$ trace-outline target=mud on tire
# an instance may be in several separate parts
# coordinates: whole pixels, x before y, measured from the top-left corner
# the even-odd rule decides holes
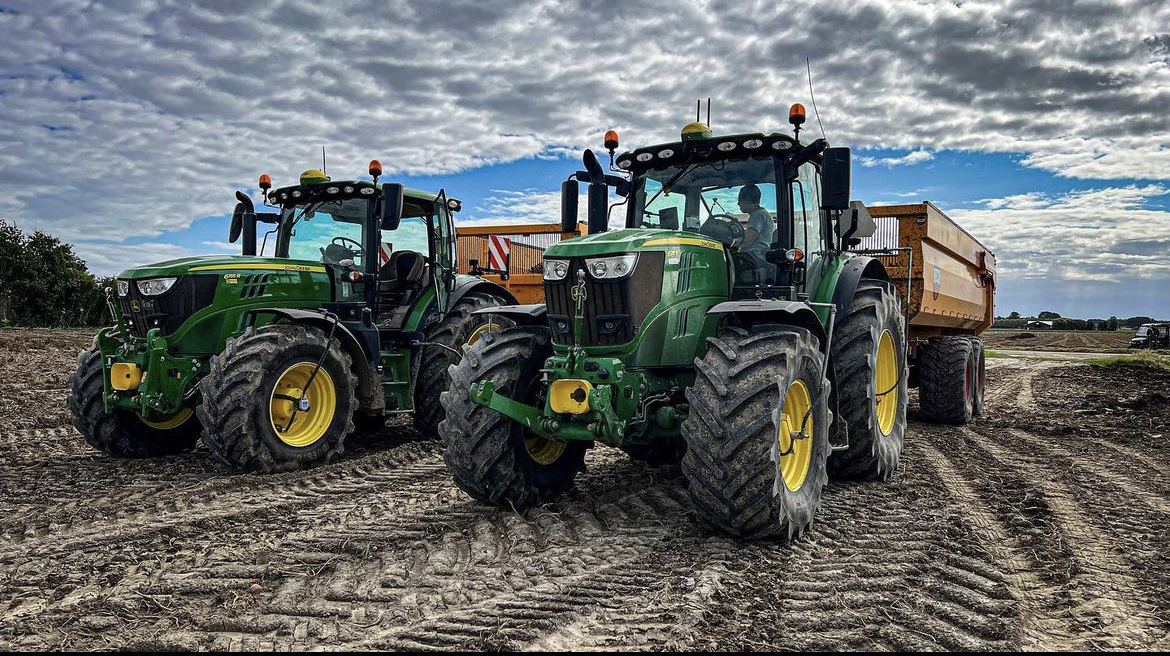
[[[775,537],[791,539],[809,529],[821,502],[821,491],[827,480],[826,463],[830,448],[828,439],[831,419],[827,401],[830,385],[822,376],[823,354],[819,351],[817,338],[803,328],[772,325],[755,327],[751,332],[731,327],[708,339],[708,354],[696,360],[697,374],[695,385],[686,392],[691,409],[681,428],[687,447],[681,468],[689,483],[689,494],[700,519],[733,535],[751,539]],[[811,398],[811,439],[807,469],[799,469],[796,490],[790,490],[783,473],[785,464],[779,447],[785,400],[800,382]]]
[[[829,473],[835,478],[858,480],[888,480],[896,470],[904,442],[908,388],[908,376],[904,322],[893,287],[885,281],[862,279],[847,312],[835,327],[831,355],[840,425],[848,432],[849,448],[834,454],[828,460]],[[879,376],[879,359],[895,357],[896,380],[890,384],[887,376]],[[884,389],[879,389],[879,380],[884,378]],[[893,354],[882,350],[892,347]],[[890,340],[883,344],[887,332]],[[883,431],[883,416],[887,423]]]
[[[972,417],[974,409],[974,396],[972,392],[973,346],[971,339],[965,336],[947,336],[932,338],[923,346],[919,358],[919,386],[920,412],[924,418],[936,422],[959,425],[968,423]]]
[[[210,372],[200,383],[203,400],[197,411],[204,428],[203,441],[220,460],[237,471],[288,471],[324,463],[344,450],[344,438],[354,430],[353,415],[357,405],[355,394],[357,379],[351,369],[351,360],[335,339],[331,341],[321,330],[301,325],[271,324],[258,329],[249,328],[242,335],[228,340],[224,351],[210,359]],[[311,444],[293,447],[279,437],[274,426],[272,406],[277,384],[291,368],[302,363],[315,364],[325,354],[318,376],[326,375],[335,392],[334,409],[323,434]]]
[[[462,361],[450,367],[451,387],[439,396],[446,415],[438,428],[445,445],[444,458],[458,487],[477,500],[519,510],[554,500],[572,486],[576,475],[584,469],[584,454],[589,444],[579,441],[561,442],[536,438],[520,424],[491,409],[471,401],[469,391],[473,382],[494,381],[496,392],[518,401],[543,406],[542,387],[539,378],[539,370],[552,351],[547,327],[511,327],[486,334],[473,345],[465,347]]]
[[[972,389],[972,412],[973,416],[982,416],[984,407],[984,399],[986,372],[985,351],[983,343],[981,339],[977,337],[970,337],[975,361],[973,373],[974,377]]]
[[[100,351],[96,347],[79,353],[76,370],[69,376],[70,392],[67,403],[74,417],[73,424],[88,444],[107,455],[122,458],[141,458],[173,455],[193,448],[198,441],[201,427],[193,414],[185,421],[174,428],[164,430],[147,426],[135,413],[119,409],[107,414],[104,407],[104,370]]]
[[[423,346],[414,396],[414,422],[416,429],[428,436],[434,436],[444,416],[443,406],[438,402],[439,395],[450,387],[448,368],[458,360],[454,353],[435,346]],[[503,305],[503,301],[495,296],[478,292],[469,292],[456,303],[446,317],[427,331],[426,341],[442,344],[458,352],[477,329],[487,323],[487,316],[473,315],[474,311],[484,308]],[[498,324],[505,322],[502,318],[493,321]]]

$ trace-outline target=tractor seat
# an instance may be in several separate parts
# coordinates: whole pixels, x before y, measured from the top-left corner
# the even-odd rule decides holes
[[[390,294],[422,286],[427,271],[426,264],[426,258],[420,252],[404,250],[394,252],[391,256],[389,262],[380,268],[379,275],[378,290],[379,294]]]

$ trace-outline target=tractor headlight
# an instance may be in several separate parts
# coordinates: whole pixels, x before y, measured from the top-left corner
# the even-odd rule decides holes
[[[164,293],[170,289],[178,279],[171,276],[171,278],[160,278],[137,281],[138,291],[145,296],[156,296]]]
[[[591,275],[598,279],[617,279],[629,275],[634,268],[637,260],[637,254],[629,254],[620,256],[586,259],[586,266]]]
[[[549,259],[545,259],[543,263],[543,279],[557,281],[565,279],[568,273],[569,269],[568,261],[564,260]]]
[[[124,297],[128,296],[129,292],[129,282],[124,280],[117,280],[116,285],[117,293],[119,297]]]

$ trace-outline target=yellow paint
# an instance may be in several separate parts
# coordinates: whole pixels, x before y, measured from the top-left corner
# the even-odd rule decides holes
[[[885,329],[879,339],[874,375],[875,394],[880,395],[875,398],[875,407],[879,430],[884,435],[889,435],[894,426],[899,402],[899,382],[898,359],[894,346],[894,341],[891,332]]]
[[[814,420],[810,411],[812,407],[811,395],[808,388],[802,380],[796,380],[790,385],[785,394],[782,408],[778,437],[780,453],[788,453],[780,457],[780,468],[785,487],[792,492],[798,491],[806,481],[812,460]],[[794,439],[794,434],[799,434],[802,430],[808,436]]]
[[[484,323],[474,329],[470,336],[468,338],[466,344],[470,345],[475,343],[486,333],[499,331],[501,327],[499,324],[491,323]]]
[[[576,379],[562,379],[553,382],[550,386],[549,393],[550,408],[556,413],[582,414],[590,410],[589,401],[589,395],[593,388],[589,381]]]
[[[567,442],[556,440],[552,440],[535,435],[530,434],[525,437],[525,447],[533,461],[541,465],[547,466],[557,461],[564,452],[567,446]]]
[[[644,243],[643,247],[660,246],[684,246],[686,245],[703,247],[718,250],[722,250],[722,244],[712,241],[696,238],[684,238],[663,238],[650,240]]]
[[[137,364],[131,363],[114,363],[111,368],[110,375],[111,385],[115,390],[122,391],[137,389],[141,383],[143,378],[143,373],[141,368]]]
[[[245,263],[239,264],[231,264],[209,265],[190,268],[191,272],[200,271],[235,269],[258,270],[281,271],[297,271],[302,272],[325,273],[327,269],[322,266],[300,265],[279,265],[256,263],[253,264]]]
[[[177,412],[170,416],[158,421],[151,421],[140,417],[140,420],[149,427],[160,430],[170,430],[178,427],[186,423],[194,414],[193,408],[182,408]]]
[[[315,443],[325,435],[336,413],[337,405],[337,392],[333,380],[324,369],[320,369],[309,385],[309,379],[315,367],[315,363],[301,362],[288,367],[280,376],[270,398],[270,423],[277,438],[292,447],[306,447]],[[309,404],[308,410],[296,410],[296,402],[285,398],[278,398],[278,395],[298,399],[304,396]]]

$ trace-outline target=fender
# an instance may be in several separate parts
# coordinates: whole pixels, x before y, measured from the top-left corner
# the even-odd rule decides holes
[[[707,311],[707,315],[723,315],[727,317],[735,317],[745,324],[778,323],[798,326],[807,329],[818,338],[822,351],[826,345],[826,331],[813,309],[804,302],[779,300],[744,300],[740,301],[728,301],[717,304]]]
[[[285,308],[259,308],[245,313],[243,320],[246,324],[253,323],[256,315],[268,314],[285,319],[293,323],[312,326],[322,331],[327,335],[332,331],[344,351],[351,359],[354,372],[358,380],[357,396],[361,407],[375,407],[380,409],[384,401],[380,392],[381,385],[370,362],[371,355],[363,348],[362,343],[344,323],[338,321],[334,330],[334,324],[322,311]],[[377,355],[377,347],[375,343],[373,353]]]
[[[509,319],[517,325],[547,325],[547,306],[543,304],[531,304],[527,305],[507,305],[480,309],[473,312],[474,315],[485,315],[502,316]]]
[[[514,295],[502,286],[487,280],[470,276],[466,277],[460,276],[456,278],[456,284],[450,294],[450,303],[452,307],[464,296],[468,293],[474,291],[485,293],[499,298],[510,304],[516,304],[517,300]]]
[[[864,256],[854,256],[847,261],[838,277],[831,302],[836,306],[838,318],[843,318],[847,312],[862,278],[871,278],[890,282],[888,274],[882,262],[876,258]]]

